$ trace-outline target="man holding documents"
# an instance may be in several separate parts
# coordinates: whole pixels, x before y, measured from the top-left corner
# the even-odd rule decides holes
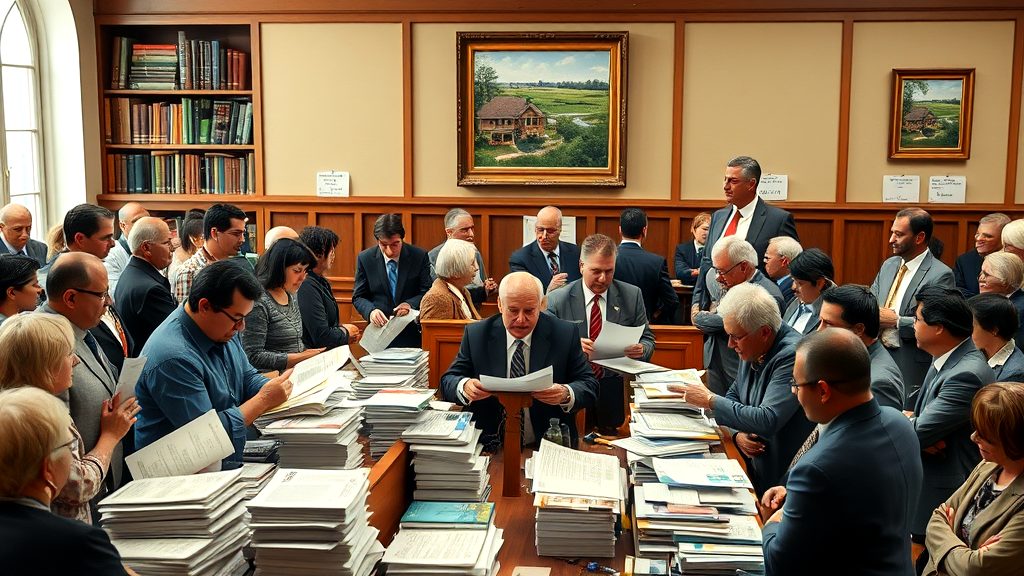
[[[246,435],[246,427],[265,412],[287,400],[291,392],[290,371],[270,381],[252,367],[245,354],[239,335],[245,324],[245,319],[264,290],[247,266],[232,260],[212,262],[197,274],[185,305],[176,309],[153,333],[142,352],[148,361],[137,383],[136,392],[141,408],[136,425],[136,444],[140,450],[211,410],[215,411],[236,451],[220,463],[223,469],[241,467]]]
[[[784,493],[784,507],[773,514],[763,528],[763,547],[766,575],[818,574],[880,575],[905,576],[913,573],[908,534],[922,479],[919,444],[911,424],[897,410],[880,406],[871,393],[871,364],[867,349],[857,335],[844,329],[830,328],[807,336],[798,346],[791,387],[808,419],[819,424],[817,442],[805,452],[791,469]]]
[[[528,272],[515,272],[504,277],[499,286],[498,306],[501,314],[467,326],[458,355],[441,379],[442,399],[469,407],[483,433],[481,440],[490,450],[499,446],[504,417],[502,405],[481,382],[481,377],[516,378],[550,368],[551,384],[532,392],[534,403],[525,413],[523,424],[523,440],[525,444],[533,444],[540,440],[550,418],[558,418],[569,427],[574,444],[578,436],[572,413],[580,409],[594,406],[597,393],[597,383],[581,348],[578,331],[575,325],[541,313],[545,304],[542,283]]]
[[[647,315],[641,291],[635,286],[614,279],[617,251],[614,241],[606,235],[594,234],[586,238],[581,245],[579,265],[582,277],[566,285],[565,289],[552,292],[549,296],[548,312],[556,317],[576,324],[583,352],[591,361],[608,357],[595,349],[595,342],[600,343],[622,326],[644,327],[638,342],[632,341],[614,349],[615,358],[621,356],[648,361],[655,348],[654,337],[647,323]],[[602,434],[616,435],[616,430],[625,420],[623,379],[621,375],[593,363],[591,367],[598,381],[598,395],[594,421]]]

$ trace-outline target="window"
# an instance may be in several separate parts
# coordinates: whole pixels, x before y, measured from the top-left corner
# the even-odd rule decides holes
[[[0,205],[13,202],[26,206],[33,215],[33,237],[42,238],[46,233],[45,208],[43,203],[40,128],[39,70],[33,36],[29,30],[20,5],[16,0],[0,0],[0,96],[0,131],[4,135],[0,142],[0,167],[4,168],[3,177],[0,181]]]

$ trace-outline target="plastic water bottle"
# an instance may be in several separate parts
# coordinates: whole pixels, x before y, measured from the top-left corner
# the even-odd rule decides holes
[[[544,439],[559,445],[563,445],[562,434],[560,424],[560,420],[557,418],[549,418],[549,427],[544,435]]]
[[[561,423],[560,427],[562,438],[562,444],[564,447],[573,448],[571,434],[568,427],[566,423]]]

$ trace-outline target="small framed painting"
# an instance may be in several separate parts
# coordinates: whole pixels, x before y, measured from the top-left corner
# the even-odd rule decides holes
[[[889,159],[917,158],[922,159],[969,159],[970,151],[975,69],[893,69],[892,108],[890,130]]]

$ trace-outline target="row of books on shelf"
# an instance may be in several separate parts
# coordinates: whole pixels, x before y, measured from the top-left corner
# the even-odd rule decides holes
[[[197,98],[182,98],[180,102],[144,102],[137,98],[116,97],[104,99],[105,129],[105,141],[109,144],[187,144],[248,145],[252,142],[253,103],[237,100],[216,100]]]
[[[198,154],[167,151],[154,151],[143,154],[107,154],[107,189],[113,193],[205,194],[254,194],[255,168],[254,154],[249,152],[239,156],[217,153]]]
[[[187,39],[184,31],[178,31],[176,44],[154,44],[136,43],[132,38],[117,36],[112,41],[111,89],[174,90],[245,90],[248,86],[248,54],[239,50],[223,47],[221,40],[207,40]]]

